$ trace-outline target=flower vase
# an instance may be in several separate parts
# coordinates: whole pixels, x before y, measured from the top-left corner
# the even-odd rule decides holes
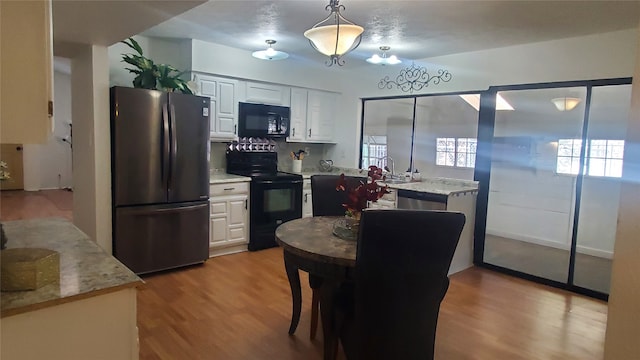
[[[345,216],[346,224],[349,229],[354,233],[356,237],[359,230],[361,212],[358,212],[346,215]]]
[[[338,237],[345,240],[355,241],[358,237],[360,217],[360,212],[356,216],[350,215],[345,215],[345,217],[339,218],[334,222],[333,229],[333,233]]]

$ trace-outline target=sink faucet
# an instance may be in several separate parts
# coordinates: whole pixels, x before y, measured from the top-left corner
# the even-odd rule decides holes
[[[391,156],[388,156],[384,157],[376,158],[376,160],[386,160],[384,167],[384,171],[385,170],[388,172],[390,172],[392,179],[395,174],[394,167],[394,161],[392,157]],[[389,166],[389,162],[390,164],[390,169]]]

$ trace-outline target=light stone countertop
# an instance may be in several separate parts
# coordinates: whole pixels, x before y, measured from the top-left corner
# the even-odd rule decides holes
[[[224,172],[212,172],[210,176],[210,184],[220,184],[238,182],[248,182],[252,181],[250,177],[242,176],[231,174]]]
[[[7,248],[44,248],[56,251],[60,254],[60,283],[46,285],[36,290],[4,292],[0,293],[1,311],[1,317],[5,317],[113,292],[127,288],[140,286],[144,283],[140,278],[115,258],[106,252],[68,220],[59,218],[35,219],[3,222],[3,227],[8,239]]]
[[[424,178],[418,182],[412,182],[392,184],[388,184],[389,188],[406,190],[450,196],[451,195],[463,195],[477,193],[478,189],[478,185],[476,181],[463,180],[459,179],[439,178]]]
[[[461,195],[477,193],[478,189],[478,181],[446,178],[422,178],[422,181],[390,184],[386,184],[392,189],[399,189],[443,195]],[[339,175],[343,173],[349,176],[367,176],[367,170],[334,167],[331,172],[323,172],[318,170],[304,169],[301,174],[305,180],[314,175]],[[378,182],[384,184],[383,180]]]

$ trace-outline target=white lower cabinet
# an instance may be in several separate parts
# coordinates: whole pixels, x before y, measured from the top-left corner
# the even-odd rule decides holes
[[[230,183],[211,185],[210,190],[210,256],[222,255],[246,250],[248,242],[249,196],[249,182],[240,182],[236,183]]]
[[[305,179],[303,184],[302,203],[302,218],[313,216],[312,199],[312,195],[311,188],[310,179]]]

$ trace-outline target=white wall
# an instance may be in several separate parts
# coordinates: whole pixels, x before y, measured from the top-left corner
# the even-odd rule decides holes
[[[69,73],[55,70],[54,75],[54,131],[45,144],[25,144],[23,156],[24,178],[24,189],[28,191],[35,191],[45,189],[53,189],[70,188],[72,184],[71,163],[71,150],[69,143],[63,142],[62,138],[68,138],[70,134],[71,112],[71,89]]]

